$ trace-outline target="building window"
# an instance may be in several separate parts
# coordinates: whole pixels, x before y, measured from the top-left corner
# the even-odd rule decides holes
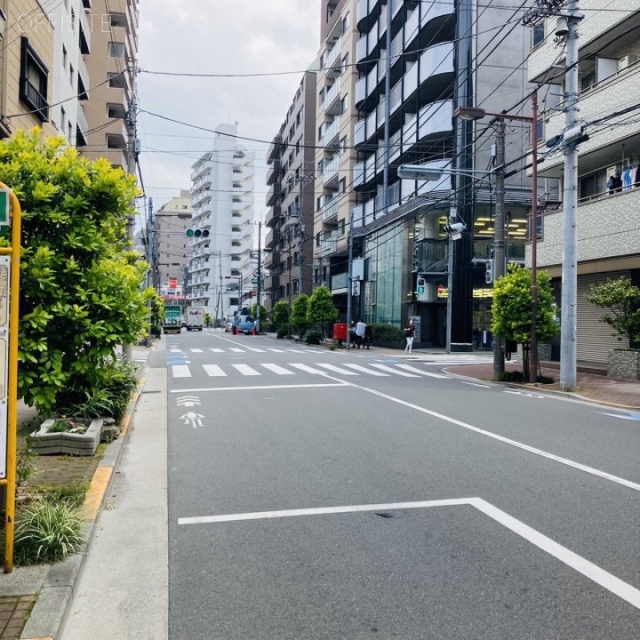
[[[113,27],[117,27],[126,28],[127,22],[126,15],[121,13],[110,13],[110,25]]]
[[[125,89],[126,85],[123,73],[108,73],[108,83],[110,88],[114,88]]]
[[[535,48],[544,41],[545,37],[545,24],[544,19],[533,26],[532,35],[532,47]]]
[[[37,118],[43,122],[48,122],[47,84],[48,80],[48,70],[33,48],[29,43],[28,38],[22,36],[21,41],[21,72],[19,92],[20,100],[27,105]]]
[[[124,58],[125,54],[125,47],[124,43],[113,42],[109,42],[109,57],[116,58]]]

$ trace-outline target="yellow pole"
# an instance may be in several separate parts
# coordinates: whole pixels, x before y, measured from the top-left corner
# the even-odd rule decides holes
[[[8,383],[7,402],[7,470],[4,572],[10,574],[13,570],[14,533],[16,481],[17,447],[17,394],[18,348],[19,298],[20,272],[21,213],[20,203],[12,189],[10,193],[11,211],[11,248],[0,249],[0,254],[9,254],[11,259],[9,329]],[[0,188],[7,188],[5,184],[0,183]]]

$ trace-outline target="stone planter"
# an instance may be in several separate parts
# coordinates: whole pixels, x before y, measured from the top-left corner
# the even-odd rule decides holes
[[[102,419],[93,420],[90,424],[85,433],[53,432],[49,434],[48,430],[56,420],[50,419],[43,422],[39,430],[30,434],[30,445],[33,452],[39,455],[60,455],[89,456],[94,455],[100,441],[103,423]]]
[[[620,349],[615,349],[609,353],[607,376],[616,378],[640,380],[640,351]]]

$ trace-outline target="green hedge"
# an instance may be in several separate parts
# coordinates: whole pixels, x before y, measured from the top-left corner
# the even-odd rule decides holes
[[[389,324],[374,324],[370,325],[372,333],[372,344],[380,346],[403,347],[405,342],[403,329]]]

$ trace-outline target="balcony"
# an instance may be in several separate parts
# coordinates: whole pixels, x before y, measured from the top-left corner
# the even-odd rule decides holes
[[[339,43],[336,43],[328,52],[324,64],[325,71],[328,78],[335,78],[339,77],[342,71],[341,47]]]
[[[266,206],[272,206],[277,202],[280,197],[282,192],[280,183],[276,181],[269,189],[266,199]]]
[[[327,198],[322,208],[322,219],[324,223],[334,222],[337,220],[340,198],[339,196],[336,196],[332,198]]]
[[[80,147],[88,144],[88,135],[89,127],[87,119],[85,115],[84,109],[82,105],[78,105],[77,115],[76,136],[76,146]]]
[[[361,108],[363,103],[367,96],[367,76],[361,78],[356,82],[355,93],[355,106],[359,111]]]
[[[366,140],[365,134],[366,130],[366,120],[360,120],[355,124],[354,131],[354,145],[357,147],[365,142]]]
[[[266,184],[269,185],[273,184],[278,177],[280,173],[281,169],[281,162],[280,158],[276,158],[273,162],[268,168],[266,178]]]
[[[334,156],[331,160],[324,165],[323,172],[323,180],[325,188],[337,188],[339,183],[339,156]]]
[[[324,112],[328,115],[340,115],[342,106],[340,99],[340,81],[338,78],[331,87],[326,92]]]
[[[421,89],[432,95],[445,95],[452,80],[454,72],[454,42],[445,42],[429,48],[420,56],[420,75],[419,77]]]
[[[325,256],[336,252],[337,248],[338,234],[334,232],[326,235],[321,239],[320,255]]]
[[[442,28],[443,22],[455,15],[455,4],[453,0],[440,0],[429,5],[428,11],[425,11],[423,6],[423,12],[420,23],[423,30],[426,28],[426,36],[428,40],[435,36]]]
[[[420,141],[437,140],[449,136],[453,133],[453,102],[449,100],[445,100],[433,103],[421,109],[418,117],[419,121],[418,138]]]
[[[267,157],[267,162],[272,162],[277,156],[281,155],[283,150],[282,137],[278,134],[268,148]]]
[[[324,147],[327,149],[333,148],[337,146],[339,142],[340,126],[340,118],[336,117],[333,122],[332,122],[325,127],[324,134]]]

